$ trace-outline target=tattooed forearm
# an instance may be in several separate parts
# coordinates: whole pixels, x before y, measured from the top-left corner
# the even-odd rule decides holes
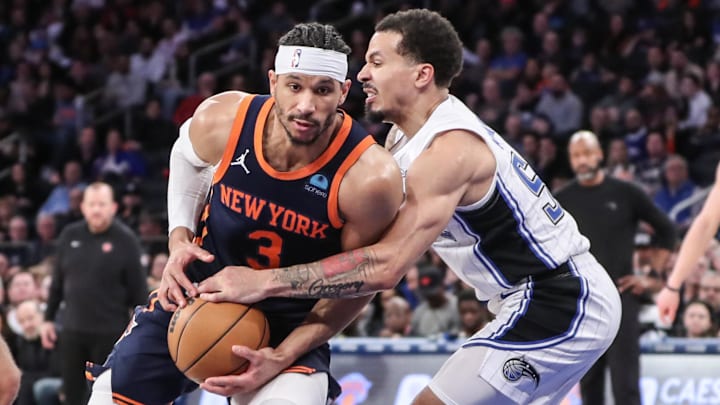
[[[273,270],[273,282],[280,284],[279,289],[290,289],[289,295],[298,298],[346,298],[367,295],[379,290],[378,285],[382,285],[382,280],[373,280],[372,275],[377,271],[377,261],[372,251],[366,248],[342,253],[317,262]]]

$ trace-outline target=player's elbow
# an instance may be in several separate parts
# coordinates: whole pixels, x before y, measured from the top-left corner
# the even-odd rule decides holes
[[[7,375],[2,377],[2,382],[0,382],[0,392],[7,393],[13,399],[18,391],[21,383],[21,371],[17,367],[13,366],[8,370]]]

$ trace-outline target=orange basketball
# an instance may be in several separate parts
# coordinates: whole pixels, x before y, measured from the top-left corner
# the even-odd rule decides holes
[[[214,303],[195,298],[190,298],[186,307],[175,311],[168,328],[168,346],[171,357],[178,369],[190,379],[199,383],[209,377],[243,373],[248,365],[246,359],[234,355],[231,350],[232,345],[243,345],[255,349],[259,349],[268,345],[270,331],[268,321],[261,311],[250,306],[228,302]]]

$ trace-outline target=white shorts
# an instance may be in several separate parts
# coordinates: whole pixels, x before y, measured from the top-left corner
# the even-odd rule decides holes
[[[479,402],[498,393],[510,399],[509,403],[528,404],[558,404],[562,399],[612,343],[618,331],[621,312],[620,298],[617,289],[603,267],[589,253],[572,257],[567,265],[569,276],[542,280],[528,279],[489,302],[488,307],[496,314],[496,318],[464,343],[463,347],[451,356],[430,383],[430,389],[447,404],[484,403],[501,403],[497,398],[491,402]]]
[[[231,401],[231,405],[326,405],[328,393],[328,374],[320,372],[311,374],[293,373],[282,373],[254,392],[245,394],[239,394],[232,397]]]

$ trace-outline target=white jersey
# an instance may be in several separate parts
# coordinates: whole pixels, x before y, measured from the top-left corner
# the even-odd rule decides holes
[[[418,132],[409,140],[396,126],[390,134],[396,142],[391,151],[402,170],[407,171],[415,160],[429,145],[437,135],[452,130],[465,130],[480,136],[489,147],[497,162],[496,172],[488,193],[479,201],[469,206],[458,207],[444,231],[432,245],[435,250],[452,270],[464,281],[475,288],[479,299],[487,300],[512,287],[525,278],[551,272],[567,262],[568,258],[589,251],[589,241],[579,233],[575,220],[565,212],[523,157],[454,96],[450,96],[439,105]]]

